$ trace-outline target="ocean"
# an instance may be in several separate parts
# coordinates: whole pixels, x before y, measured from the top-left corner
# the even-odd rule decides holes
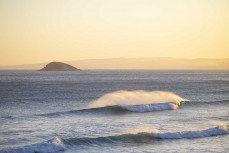
[[[0,153],[73,153],[78,152],[82,153],[92,152],[96,153],[109,152],[124,152],[128,153],[145,152],[213,152],[229,152],[229,71],[156,71],[118,70],[108,71],[90,70],[70,72],[15,71],[2,71],[0,73]]]

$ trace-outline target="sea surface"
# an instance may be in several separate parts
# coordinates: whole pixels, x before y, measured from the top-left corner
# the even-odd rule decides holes
[[[116,70],[112,71],[105,71],[87,70],[89,71],[65,72],[18,71],[0,71],[0,153],[54,153],[58,152],[71,153],[79,152],[82,153],[92,152],[96,153],[107,152],[128,152],[126,153],[146,152],[229,152],[229,71],[120,71]]]

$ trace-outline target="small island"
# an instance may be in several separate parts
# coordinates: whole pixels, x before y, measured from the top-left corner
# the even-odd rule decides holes
[[[78,71],[81,70],[68,64],[63,63],[59,62],[50,62],[52,63],[48,63],[44,68],[40,69],[40,71]]]

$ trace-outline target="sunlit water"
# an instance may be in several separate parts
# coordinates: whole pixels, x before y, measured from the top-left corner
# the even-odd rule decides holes
[[[229,71],[90,71],[68,72],[12,71],[0,71],[0,152],[30,153],[61,152],[71,153],[76,152],[186,152],[228,152],[229,148]],[[155,99],[149,96],[149,91],[155,97],[155,91],[159,91],[163,93],[160,98]],[[175,102],[171,99],[165,99],[167,92],[175,94]],[[130,105],[134,103],[138,105]]]

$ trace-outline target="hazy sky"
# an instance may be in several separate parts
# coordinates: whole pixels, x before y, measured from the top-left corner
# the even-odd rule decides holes
[[[126,57],[166,57],[189,58],[229,58],[229,0],[0,0],[0,65],[8,65],[45,62],[54,61],[65,61],[83,59],[105,58]]]

